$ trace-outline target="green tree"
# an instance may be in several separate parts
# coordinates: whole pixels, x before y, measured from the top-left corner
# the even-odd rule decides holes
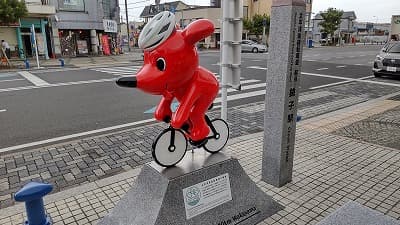
[[[318,24],[322,27],[321,31],[326,33],[329,34],[333,39],[335,31],[338,29],[341,22],[341,18],[343,14],[343,11],[332,8],[327,8],[329,9],[325,12],[320,14],[322,15],[323,21]],[[332,43],[335,44],[335,43],[336,42]]]
[[[0,23],[8,24],[17,22],[19,19],[27,15],[28,13],[25,3],[25,1],[13,0],[0,0]]]
[[[270,33],[269,32],[270,22],[270,17],[266,14],[262,15],[256,14],[250,19],[246,19],[243,21],[243,25],[244,29],[249,31],[250,34],[258,35],[262,35],[263,33],[263,22],[265,19],[266,25],[266,34]]]

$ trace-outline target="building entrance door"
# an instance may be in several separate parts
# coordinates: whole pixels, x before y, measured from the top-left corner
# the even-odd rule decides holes
[[[33,55],[31,39],[31,34],[29,33],[24,33],[20,34],[22,35],[23,48],[25,56],[28,57],[32,57]]]

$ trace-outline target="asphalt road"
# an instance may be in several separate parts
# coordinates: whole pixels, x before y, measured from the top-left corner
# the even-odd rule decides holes
[[[151,119],[153,114],[143,113],[157,104],[160,98],[159,96],[151,96],[134,89],[118,88],[113,81],[121,75],[130,75],[140,68],[140,64],[135,65],[112,67],[101,67],[94,69],[69,69],[40,72],[32,72],[33,76],[25,74],[13,73],[0,73],[0,151],[5,148],[93,130],[131,123]],[[372,79],[371,66],[380,46],[358,46],[358,47],[305,49],[303,57],[303,75],[300,79],[301,93],[330,85],[337,85],[349,78],[360,79]],[[251,102],[262,101],[264,97],[267,66],[267,54],[243,53],[242,58],[242,77],[243,91],[232,91],[228,94],[233,98],[229,101],[228,106],[235,106]],[[199,57],[202,65],[218,75],[219,69],[219,52],[202,52]]]

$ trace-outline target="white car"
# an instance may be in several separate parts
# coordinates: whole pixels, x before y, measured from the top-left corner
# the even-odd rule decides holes
[[[379,77],[383,75],[400,75],[400,42],[398,41],[391,41],[393,42],[388,42],[381,50],[379,54],[377,55],[372,69],[374,73],[375,77]]]
[[[255,53],[262,52],[267,52],[268,50],[267,46],[263,45],[264,44],[259,44],[251,40],[243,40],[241,43],[241,47],[243,52],[251,52]]]

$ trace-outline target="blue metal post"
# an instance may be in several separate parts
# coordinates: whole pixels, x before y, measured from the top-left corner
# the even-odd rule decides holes
[[[64,59],[59,59],[60,63],[60,66],[63,67],[65,66],[65,62]]]
[[[25,204],[27,215],[27,220],[24,225],[51,225],[52,223],[50,217],[46,215],[44,206],[43,197],[52,191],[53,187],[51,184],[40,183],[36,182],[30,182],[17,192],[14,197],[16,201],[21,202],[25,202]]]
[[[29,60],[25,59],[25,61],[24,61],[26,69],[29,69],[30,67],[30,65]]]

